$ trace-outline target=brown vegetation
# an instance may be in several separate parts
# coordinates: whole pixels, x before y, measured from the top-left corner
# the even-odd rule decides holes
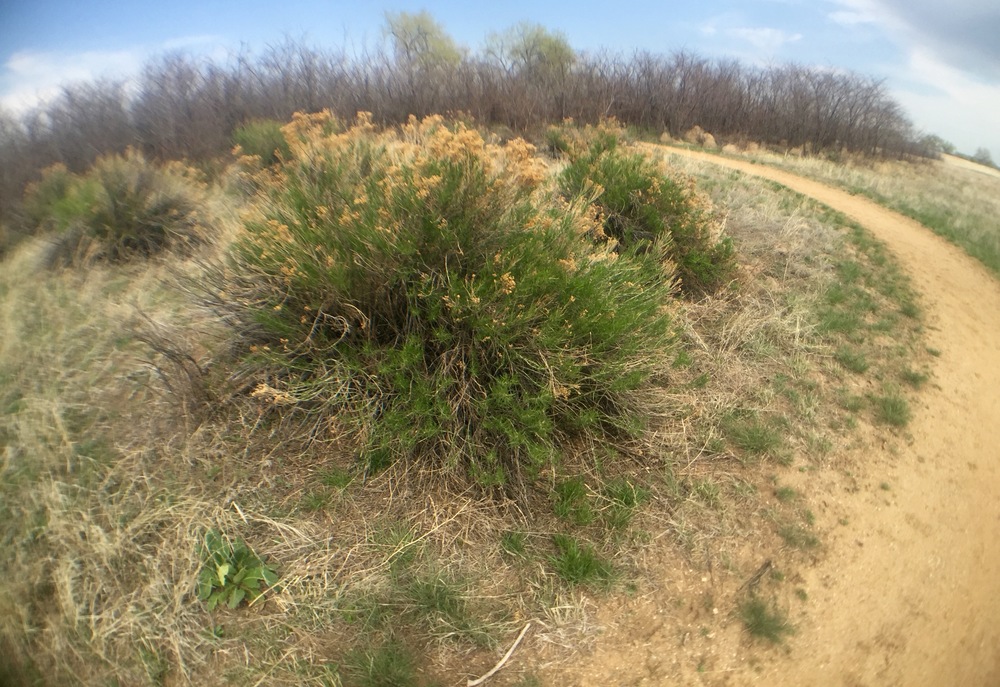
[[[391,45],[354,56],[339,48],[322,50],[286,41],[258,56],[240,53],[223,65],[175,53],[147,64],[131,89],[122,82],[102,81],[68,86],[48,104],[19,116],[0,111],[0,215],[8,221],[26,183],[38,178],[39,170],[58,162],[79,173],[102,154],[123,152],[129,145],[156,159],[210,160],[230,149],[234,129],[259,118],[287,121],[293,112],[329,109],[345,119],[369,110],[377,123],[388,124],[441,112],[465,112],[481,122],[526,133],[570,117],[587,124],[612,115],[624,124],[680,137],[697,125],[712,133],[720,145],[733,140],[752,140],[791,148],[848,150],[869,154],[901,155],[919,151],[909,122],[880,81],[857,74],[828,72],[791,65],[762,68],[681,53],[670,54],[575,53],[562,36],[528,24],[489,37],[482,54],[462,54],[428,16],[400,14],[388,35]]]

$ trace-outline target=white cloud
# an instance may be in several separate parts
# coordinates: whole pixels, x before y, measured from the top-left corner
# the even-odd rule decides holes
[[[940,135],[957,146],[960,151],[971,153],[981,146],[989,148],[996,159],[1000,157],[1000,131],[997,127],[996,112],[1000,111],[1000,85],[979,80],[968,73],[949,65],[927,50],[919,47],[911,50],[905,72],[900,74],[900,81],[912,83],[912,87],[902,86],[895,89],[895,96],[914,119],[917,126]]]
[[[154,46],[136,46],[122,50],[90,51],[75,53],[52,51],[23,51],[12,54],[0,68],[0,107],[16,112],[23,112],[57,96],[63,86],[78,82],[87,82],[103,78],[126,80],[135,76],[150,57],[163,52],[184,51],[205,55],[215,61],[222,61],[228,56],[222,38],[214,35],[196,35],[175,38]]]
[[[0,75],[0,84],[3,94],[0,98],[0,104],[9,110],[20,111],[28,109],[58,94],[62,86],[75,82],[92,80],[100,78],[124,78],[137,72],[142,63],[142,56],[137,50],[120,50],[116,51],[88,51],[80,53],[37,52],[27,51],[15,53],[4,63]]]
[[[790,33],[779,29],[769,28],[760,28],[740,27],[726,30],[726,34],[734,38],[748,42],[756,48],[769,54],[775,53],[787,44],[796,42],[802,39],[802,33]]]

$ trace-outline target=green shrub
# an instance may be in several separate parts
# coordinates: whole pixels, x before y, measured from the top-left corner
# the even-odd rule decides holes
[[[242,153],[260,158],[261,162],[266,165],[272,165],[282,160],[290,159],[291,151],[282,131],[282,123],[276,120],[262,119],[256,119],[248,122],[237,128],[232,135],[233,141]]]
[[[204,201],[203,189],[195,171],[178,163],[157,166],[149,162],[138,152],[130,150],[123,154],[100,157],[86,174],[72,175],[62,165],[49,168],[41,181],[27,188],[24,204],[25,218],[33,231],[53,231],[56,237],[50,261],[54,263],[85,262],[98,259],[117,261],[152,255],[168,247],[188,246],[203,239],[201,214]]]
[[[260,376],[254,396],[280,409],[326,414],[357,435],[368,467],[375,470],[403,458],[432,457],[447,467],[459,466],[479,484],[490,486],[533,475],[553,462],[558,444],[571,435],[634,432],[637,428],[634,393],[653,371],[670,361],[669,288],[659,263],[643,255],[624,256],[580,238],[598,228],[583,203],[565,203],[546,187],[544,171],[531,146],[519,139],[500,146],[485,144],[478,132],[433,116],[387,132],[376,132],[364,115],[349,129],[326,113],[298,117],[284,129],[293,155],[264,186],[259,202],[261,219],[248,221],[227,265],[216,274],[217,307],[238,329],[248,350],[244,362]]]
[[[686,293],[700,293],[714,290],[722,284],[732,269],[734,252],[731,240],[722,236],[721,227],[708,199],[695,191],[692,180],[671,173],[660,163],[625,143],[622,130],[610,121],[598,127],[589,127],[572,137],[565,127],[550,129],[549,140],[555,140],[560,133],[570,161],[558,179],[562,190],[569,198],[589,193],[603,218],[603,232],[598,238],[609,238],[616,242],[618,250],[635,253],[651,252],[675,268]]]

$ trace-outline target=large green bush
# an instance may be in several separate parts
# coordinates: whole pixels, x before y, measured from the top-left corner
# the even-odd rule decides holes
[[[253,396],[276,408],[334,417],[360,440],[367,465],[375,469],[400,459],[426,458],[465,472],[484,486],[530,477],[554,462],[558,446],[575,435],[615,436],[635,431],[641,423],[633,393],[668,358],[670,281],[657,260],[640,254],[619,255],[609,247],[582,238],[601,230],[586,201],[565,201],[551,190],[544,168],[531,146],[519,139],[502,146],[487,144],[476,131],[434,116],[392,131],[376,132],[364,115],[348,128],[327,114],[299,115],[285,130],[292,156],[279,170],[263,172],[258,218],[249,220],[225,267],[217,273],[218,307],[237,327],[246,345],[245,365],[259,377]]]
[[[604,235],[617,242],[619,251],[653,253],[676,269],[683,291],[694,294],[712,291],[724,283],[733,266],[733,248],[730,240],[722,235],[721,227],[708,199],[696,192],[692,180],[672,173],[662,164],[625,142],[621,128],[612,120],[595,127],[574,128],[569,124],[550,128],[547,139],[553,150],[567,156],[568,162],[559,177],[560,188],[569,199],[590,193],[602,214]]]
[[[73,175],[60,165],[45,171],[41,180],[26,190],[23,210],[27,230],[32,233],[51,232],[54,237],[53,263],[85,262],[97,259],[116,261],[152,255],[168,247],[188,246],[203,239],[204,189],[196,171],[179,163],[158,166],[148,161],[138,152],[130,150],[123,154],[100,157],[85,174]]]

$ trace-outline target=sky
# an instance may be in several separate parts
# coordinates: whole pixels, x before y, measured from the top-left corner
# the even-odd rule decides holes
[[[256,55],[288,38],[315,48],[342,47],[358,52],[380,44],[385,12],[429,12],[458,43],[474,51],[481,47],[487,35],[525,20],[564,34],[575,50],[589,52],[607,50],[628,55],[638,49],[665,54],[685,50],[707,57],[736,58],[748,64],[771,65],[791,62],[812,67],[850,70],[882,79],[918,129],[941,136],[967,155],[984,146],[1000,162],[1000,0],[645,0],[615,1],[601,0],[509,0],[498,2],[447,0],[368,2],[361,0],[158,0],[0,0],[0,106],[18,112],[54,95],[63,83],[98,78],[125,78],[136,73],[147,60],[176,50],[221,61],[243,48]]]

